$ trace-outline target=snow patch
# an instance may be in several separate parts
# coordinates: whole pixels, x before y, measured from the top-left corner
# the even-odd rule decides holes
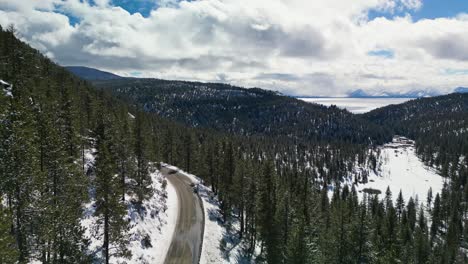
[[[153,196],[143,202],[143,213],[139,213],[130,201],[132,197],[126,195],[126,204],[128,212],[126,218],[130,222],[128,231],[129,243],[127,248],[133,256],[129,259],[116,257],[111,257],[110,263],[124,263],[131,264],[152,263],[159,264],[164,262],[175,228],[178,211],[178,203],[175,189],[163,176],[158,170],[154,169],[151,172]],[[103,239],[102,228],[99,228],[98,222],[98,218],[94,216],[95,208],[94,190],[89,190],[91,201],[83,205],[84,213],[81,224],[85,229],[84,237],[90,241],[88,249],[88,253],[94,256],[98,262],[102,257],[102,249]],[[94,166],[96,149],[88,149],[84,151],[85,171],[89,177],[94,178]]]
[[[88,175],[91,174],[92,171],[91,171],[94,167],[96,155],[97,150],[94,148],[90,148],[92,149],[85,149],[84,152],[84,167],[85,171]]]
[[[401,137],[395,136],[392,142],[380,147],[380,154],[377,163],[377,168],[374,170],[367,169],[368,177],[368,182],[356,184],[356,188],[359,192],[361,198],[364,193],[364,189],[371,189],[381,191],[381,199],[384,195],[388,186],[392,193],[392,198],[396,201],[400,189],[406,202],[411,197],[415,198],[418,197],[419,201],[425,203],[427,199],[428,190],[432,188],[433,197],[437,193],[441,193],[444,183],[447,179],[439,175],[436,169],[425,165],[417,156],[415,150],[414,141]],[[357,168],[357,172],[364,172],[363,168]],[[347,180],[352,183],[352,178]]]
[[[156,170],[152,175],[154,194],[149,200],[144,201],[143,205],[146,209],[143,217],[134,210],[129,209],[129,216],[131,220],[130,237],[130,241],[128,248],[132,254],[132,259],[115,259],[111,262],[120,263],[124,262],[129,264],[133,263],[137,264],[144,263],[152,263],[156,264],[163,263],[170,246],[177,221],[178,207],[177,195],[174,187]],[[146,238],[150,242],[148,246],[143,246],[142,241]],[[167,184],[166,189],[162,189],[163,183]]]
[[[12,95],[12,91],[13,85],[10,84],[0,79],[0,86],[4,87],[3,88],[3,91],[5,95],[5,96],[10,97],[14,96]]]

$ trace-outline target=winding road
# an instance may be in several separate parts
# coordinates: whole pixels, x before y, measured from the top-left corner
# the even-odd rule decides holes
[[[202,209],[201,201],[190,185],[192,182],[188,177],[174,170],[164,167],[161,170],[162,174],[167,178],[174,187],[178,198],[179,206],[177,222],[171,243],[164,264],[183,264],[187,263],[198,264],[200,257],[203,234],[204,220],[204,215]]]

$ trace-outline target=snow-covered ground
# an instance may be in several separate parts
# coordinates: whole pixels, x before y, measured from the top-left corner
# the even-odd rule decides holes
[[[0,87],[4,88],[3,89],[3,93],[4,91],[5,96],[10,97],[12,97],[12,87],[13,89],[12,85],[0,79]]]
[[[132,254],[131,259],[114,259],[113,263],[133,263],[137,264],[144,263],[153,264],[163,263],[171,242],[177,220],[178,206],[176,191],[169,181],[166,181],[159,171],[155,171],[150,175],[152,176],[154,195],[143,203],[143,207],[146,208],[143,218],[133,207],[129,206],[129,218],[132,220],[130,224],[131,228],[129,232],[130,236],[130,241],[128,248]],[[144,246],[142,242],[146,237],[149,238],[150,243],[149,247]],[[164,180],[167,184],[166,189],[162,188]]]
[[[127,248],[133,256],[129,259],[114,257],[111,258],[111,263],[145,264],[147,263],[156,264],[163,263],[171,242],[175,227],[178,211],[178,206],[177,197],[175,189],[162,175],[158,170],[153,169],[151,174],[154,193],[151,198],[143,202],[144,212],[140,215],[135,208],[130,202],[131,197],[126,196],[128,214],[126,218],[130,221],[129,240],[129,244]],[[102,229],[97,224],[97,218],[93,216],[95,209],[93,197],[93,190],[90,190],[91,201],[84,205],[84,216],[81,222],[86,231],[85,235],[90,241],[89,252],[99,258],[101,255],[102,237]],[[93,177],[93,170],[95,149],[85,150],[85,170],[90,171],[89,176]]]
[[[205,218],[205,225],[203,239],[203,243],[200,261],[201,264],[245,263],[253,263],[253,261],[243,257],[242,252],[243,242],[237,238],[237,232],[239,229],[239,224],[236,222],[232,223],[229,231],[222,223],[222,216],[220,212],[220,204],[218,199],[212,192],[210,188],[204,185],[202,180],[195,175],[185,172],[174,166],[164,164],[164,166],[187,176],[199,187],[199,194],[203,203]],[[221,249],[222,240],[224,245],[223,246],[225,250]]]
[[[420,202],[425,203],[427,198],[428,190],[432,187],[433,196],[441,192],[445,179],[438,174],[436,169],[427,166],[416,156],[414,142],[405,138],[396,136],[391,143],[386,144],[380,148],[380,154],[377,163],[377,168],[375,171],[369,170],[368,183],[356,185],[361,197],[364,189],[369,188],[381,191],[381,198],[385,195],[385,191],[389,186],[392,193],[392,198],[396,200],[400,189],[406,202],[411,195],[414,199],[417,196]]]
[[[130,242],[128,248],[132,254],[132,259],[124,259],[115,257],[111,259],[111,263],[163,263],[171,242],[177,220],[178,204],[175,188],[154,168],[151,175],[153,181],[154,195],[143,204],[146,209],[142,217],[129,202],[128,203],[128,218],[130,222],[129,232]],[[417,197],[422,204],[426,201],[428,189],[432,188],[433,194],[440,193],[445,180],[439,175],[435,169],[424,165],[415,154],[414,142],[401,137],[395,137],[393,142],[380,146],[376,171],[356,167],[355,174],[368,173],[368,183],[359,183],[356,187],[361,198],[365,189],[372,189],[381,191],[381,199],[384,195],[388,186],[393,194],[393,199],[397,198],[398,193],[401,189],[406,202],[412,196]],[[178,171],[188,177],[199,186],[199,194],[204,206],[205,223],[200,263],[249,263],[253,261],[241,257],[243,244],[237,237],[238,223],[232,222],[229,229],[222,221],[219,201],[210,188],[204,185],[202,180],[173,166],[163,164],[164,166]],[[81,223],[86,229],[86,237],[90,239],[89,251],[99,257],[102,244],[102,229],[97,228],[97,220],[93,215],[95,209],[93,199],[85,205],[85,214]],[[94,149],[85,151],[85,171],[90,171],[89,175],[93,178]],[[146,237],[150,245],[145,246],[142,242]],[[353,182],[352,176],[347,179],[349,184]],[[93,190],[90,190],[90,196],[93,197]],[[126,197],[128,202],[132,197]]]

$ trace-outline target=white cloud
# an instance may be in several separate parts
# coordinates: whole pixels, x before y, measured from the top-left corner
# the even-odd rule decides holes
[[[138,13],[132,14],[106,0],[94,1],[95,5],[79,0],[0,0],[0,23],[3,27],[14,22],[23,39],[45,52],[63,65],[85,65],[113,71],[125,75],[138,70],[144,76],[179,79],[213,81],[219,80],[245,86],[258,86],[296,94],[341,94],[354,88],[400,90],[422,88],[436,88],[445,91],[456,86],[468,85],[468,75],[443,75],[444,69],[468,69],[468,50],[465,46],[468,29],[467,15],[461,14],[455,17],[414,21],[409,15],[392,19],[380,18],[369,20],[366,14],[371,10],[390,12],[420,9],[422,4],[421,0],[369,0],[353,1],[331,0],[207,0],[191,1],[163,0],[158,2],[159,8],[152,11],[147,18]],[[392,50],[395,55],[391,59],[369,56],[367,52],[375,50]],[[64,13],[74,17],[80,22],[73,27]]]
[[[54,5],[60,2],[60,0],[24,0],[18,1],[4,0],[0,0],[0,10],[7,10],[12,11],[27,12],[36,9],[40,9],[44,11],[51,11],[54,9]]]
[[[411,9],[420,9],[422,6],[422,0],[401,0],[401,4],[402,4],[404,8]]]
[[[177,7],[180,1],[181,0],[158,0],[157,3],[160,7]]]

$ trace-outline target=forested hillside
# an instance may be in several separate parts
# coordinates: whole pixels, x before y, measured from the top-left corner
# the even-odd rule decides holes
[[[149,179],[146,161],[154,156],[147,145],[151,140],[150,133],[152,129],[148,117],[133,111],[136,116],[135,122],[129,118],[129,109],[123,104],[96,90],[15,38],[13,29],[0,32],[0,77],[4,82],[3,89],[8,92],[0,94],[0,134],[1,138],[0,153],[0,182],[1,216],[0,263],[25,263],[36,260],[46,263],[90,263],[96,259],[95,252],[88,252],[89,241],[83,238],[84,228],[79,224],[83,213],[83,206],[91,197],[96,200],[96,216],[102,224],[101,229],[104,235],[102,249],[103,262],[111,257],[109,247],[125,244],[125,233],[127,226],[125,201],[121,200],[125,193],[131,193],[137,205],[151,192],[146,188]],[[95,148],[96,162],[92,179],[84,166],[85,152]],[[125,183],[132,180],[130,185]]]
[[[191,82],[198,88],[184,87],[183,82],[163,82],[168,91],[161,93],[165,101],[143,88],[141,96],[130,86],[129,98],[124,98],[125,83],[119,84],[121,93],[118,99],[74,76],[16,38],[13,29],[0,30],[0,77],[2,81],[0,97],[0,263],[27,263],[31,261],[46,263],[107,263],[126,252],[128,220],[125,207],[132,203],[144,217],[143,203],[151,193],[148,161],[163,161],[180,167],[199,176],[211,187],[220,200],[223,225],[228,228],[235,220],[240,227],[237,237],[245,242],[245,255],[260,263],[466,263],[467,238],[466,217],[468,204],[467,165],[460,163],[455,171],[461,182],[453,181],[425,202],[399,194],[395,204],[389,191],[382,198],[373,193],[359,199],[354,185],[339,186],[343,177],[352,173],[354,166],[372,166],[376,158],[372,146],[392,136],[381,124],[372,124],[345,111],[306,104],[268,92],[207,85],[205,90]],[[84,213],[84,204],[91,199],[96,201],[95,215],[101,224],[98,228],[103,232],[103,243],[99,252],[91,252],[80,221]],[[91,170],[84,169],[85,152],[93,151],[97,158]],[[199,128],[190,128],[158,116],[165,116]],[[196,124],[182,118],[191,110]],[[335,186],[332,200],[328,194],[328,186]],[[204,112],[218,115],[203,121]],[[243,109],[226,119],[232,108]],[[253,254],[256,247],[261,247],[261,255]],[[175,110],[180,101],[180,113],[170,114]],[[231,127],[233,119],[240,121]],[[220,125],[210,126],[218,120]],[[183,100],[191,94],[194,98]]]
[[[316,104],[312,104],[262,89],[246,89],[225,84],[172,81],[153,79],[132,79],[125,79],[93,82],[97,87],[116,94],[119,98],[142,105],[146,111],[153,112],[170,119],[195,127],[205,127],[228,132],[243,136],[260,135],[266,135],[270,137],[287,137],[295,140],[306,141],[342,142],[366,144],[380,144],[391,140],[392,135],[380,126],[365,121],[344,110],[336,108],[329,108]]]
[[[140,206],[152,193],[149,173],[150,161],[160,160],[162,155],[170,153],[172,162],[179,164],[187,157],[180,154],[186,145],[180,139],[193,135],[197,139],[194,132],[134,109],[104,93],[93,88],[86,82],[74,76],[16,38],[12,28],[6,31],[0,29],[0,77],[1,81],[0,106],[0,239],[0,263],[27,263],[34,260],[44,263],[106,263],[114,257],[129,254],[126,250],[128,222],[127,205],[139,207],[143,218],[146,210]],[[103,243],[97,253],[89,251],[89,240],[84,237],[85,229],[80,223],[84,213],[84,205],[91,199],[95,201],[94,215],[100,224],[98,228]],[[85,168],[86,153],[90,153],[96,158],[92,168]],[[162,145],[162,137],[169,131],[175,131],[174,138]]]
[[[112,73],[98,70],[91,68],[79,66],[67,66],[66,69],[81,78],[85,80],[108,80],[119,79],[123,77],[121,77]]]
[[[280,174],[277,184],[290,186],[289,190],[283,191],[297,193],[301,188],[293,182],[302,182],[302,187],[312,180],[311,189],[319,190],[328,184],[335,185],[348,175],[355,165],[352,152],[358,154],[356,162],[375,168],[375,157],[372,151],[366,152],[356,144],[337,144],[337,142],[362,142],[359,135],[368,135],[371,140],[366,144],[386,142],[388,135],[398,134],[417,139],[417,153],[428,165],[437,167],[441,174],[453,180],[444,187],[442,194],[428,194],[428,201],[417,201],[413,196],[408,202],[405,213],[403,193],[398,195],[398,224],[406,226],[409,215],[402,219],[402,215],[419,211],[419,239],[429,239],[417,242],[426,244],[414,245],[415,240],[409,240],[408,233],[404,235],[403,226],[391,231],[408,237],[396,237],[397,241],[406,240],[406,246],[399,242],[396,251],[382,253],[386,260],[399,259],[393,254],[406,254],[405,263],[423,263],[429,259],[449,263],[466,258],[457,253],[458,241],[466,241],[461,234],[450,237],[446,230],[450,225],[453,233],[464,232],[459,228],[465,220],[462,213],[466,208],[452,203],[466,200],[466,180],[467,162],[463,153],[467,153],[464,134],[467,128],[466,121],[466,98],[459,95],[452,95],[430,99],[420,99],[431,101],[432,105],[424,104],[420,107],[414,107],[407,104],[392,106],[358,117],[339,109],[306,104],[277,94],[259,89],[244,89],[221,84],[209,84],[148,79],[129,79],[116,81],[97,82],[98,87],[111,91],[121,98],[139,105],[149,112],[156,112],[172,119],[197,127],[207,127],[242,135],[267,135],[273,137],[287,135],[297,141],[283,141],[286,145],[276,142],[269,145],[278,147],[273,152],[281,158],[276,159],[277,170]],[[376,257],[376,248],[368,251],[372,256],[350,257],[345,254],[344,258],[349,258],[345,263],[358,263],[367,258],[367,262],[378,262],[383,256]],[[286,151],[285,159],[281,160],[282,146],[295,146],[299,142],[306,142],[303,152]],[[393,204],[383,214],[390,219],[372,217],[374,224],[379,225],[394,218]],[[338,125],[333,129],[351,132],[357,137],[336,136],[343,132],[330,132],[331,124],[337,120]],[[382,116],[374,117],[380,112],[393,111],[407,113],[407,115],[391,115],[393,119]],[[360,124],[360,128],[368,129],[373,128],[375,133],[362,132],[347,124]],[[274,225],[295,222],[297,215],[293,214],[291,219],[284,218]],[[416,254],[414,246],[424,247],[424,253],[418,256],[411,254]],[[454,165],[447,165],[448,154],[453,159],[461,162]],[[365,176],[359,178],[354,175],[355,184],[367,180]],[[290,233],[288,227],[282,236],[286,242]],[[310,129],[323,132],[320,136],[314,136]],[[269,201],[277,205],[278,197],[272,196]],[[387,193],[385,200],[390,204],[391,194]],[[340,234],[352,232],[350,225],[348,230],[341,230]],[[347,118],[335,119],[337,112]],[[295,202],[289,197],[286,202],[287,206]],[[338,153],[339,158],[336,162],[328,163],[331,159],[335,159]],[[452,197],[447,194],[455,190],[457,195]],[[305,206],[313,206],[316,197]],[[428,155],[427,145],[429,141],[432,146]],[[449,166],[455,178],[448,175]],[[439,209],[441,203],[446,203],[445,209]],[[415,225],[410,224],[412,232],[416,232]],[[369,209],[370,204],[364,203],[363,208]],[[305,196],[314,196],[313,192],[308,195],[306,186]],[[365,119],[377,126],[371,125],[359,118]],[[431,206],[437,207],[436,212],[432,213]],[[345,193],[350,192],[349,186],[345,186]],[[309,212],[300,217],[310,218]],[[263,130],[262,125],[268,127],[268,133]],[[339,196],[335,195],[333,200],[336,204]],[[434,221],[430,228],[426,226],[430,221]],[[324,242],[316,242],[325,249]],[[319,227],[313,232],[324,232]],[[433,157],[432,162],[428,162],[428,156]],[[339,237],[340,241],[346,241],[345,237]],[[311,259],[311,256],[301,256],[305,259]],[[296,156],[296,161],[287,158]],[[414,238],[418,234],[414,233],[409,236]],[[342,242],[336,242],[335,246],[341,245]],[[430,250],[435,250],[429,258]],[[337,259],[327,259],[336,263]],[[452,131],[445,134],[440,131]],[[436,153],[436,149],[445,150]],[[326,169],[320,170],[324,164]],[[326,194],[322,193],[322,201]],[[331,236],[337,231],[333,229]],[[240,168],[235,172],[245,170]],[[426,215],[432,217],[426,220]],[[343,258],[337,262],[343,263]],[[437,220],[443,216],[444,220]],[[348,208],[353,211],[358,209]],[[324,260],[319,258],[314,261]],[[316,221],[320,222],[320,216]],[[297,172],[302,171],[305,175]]]
[[[432,166],[438,167],[444,176],[449,176],[457,173],[460,164],[467,163],[468,153],[468,94],[455,93],[450,95],[428,98],[416,99],[400,105],[395,105],[382,108],[363,115],[363,117],[377,124],[384,124],[392,130],[394,134],[404,135],[416,140],[417,151],[423,161]]]
[[[126,236],[125,206],[130,202],[137,205],[149,195],[148,161],[165,161],[203,176],[223,200],[223,214],[227,220],[235,208],[250,208],[245,214],[244,226],[250,225],[253,238],[258,223],[251,221],[258,210],[254,206],[256,198],[247,202],[236,200],[239,191],[245,192],[247,188],[236,175],[254,180],[253,174],[235,174],[235,167],[248,162],[253,172],[259,169],[266,160],[278,157],[278,166],[289,167],[292,162],[321,164],[319,172],[324,179],[332,180],[340,175],[337,171],[345,172],[354,161],[347,158],[363,152],[363,148],[345,144],[332,150],[325,146],[295,146],[263,138],[233,138],[226,135],[207,131],[188,129],[153,115],[149,115],[110,96],[104,92],[93,89],[90,84],[72,75],[14,37],[14,29],[0,33],[0,46],[2,91],[0,95],[2,144],[0,150],[1,233],[0,258],[2,263],[12,263],[17,259],[21,264],[35,259],[45,263],[85,263],[112,259],[112,255],[107,256],[106,248],[111,245],[125,248]],[[96,217],[102,220],[105,236],[102,252],[89,252],[88,247],[89,241],[83,235],[85,230],[79,223],[84,212],[84,205],[91,199],[96,200]],[[96,164],[90,169],[85,168],[85,155],[95,150]],[[255,197],[256,185],[252,182],[250,191]],[[132,201],[124,201],[125,194],[132,197]]]

